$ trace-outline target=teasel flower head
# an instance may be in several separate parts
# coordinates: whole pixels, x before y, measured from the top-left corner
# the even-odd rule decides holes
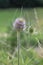
[[[25,20],[24,18],[18,18],[14,21],[13,26],[13,27],[18,31],[24,30],[26,25]]]

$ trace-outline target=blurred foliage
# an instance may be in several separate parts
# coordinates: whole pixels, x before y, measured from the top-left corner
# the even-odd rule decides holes
[[[43,59],[39,57],[37,53],[36,54],[35,50],[32,49],[28,51],[23,48],[21,48],[20,51],[20,57],[19,55],[20,59],[20,65],[27,65],[25,64],[30,65],[43,65]],[[18,63],[18,57],[15,56],[14,58],[10,59],[9,60],[9,55],[7,54],[8,53],[2,50],[0,52],[0,65],[2,64],[3,65],[3,64],[6,65],[17,65]],[[6,63],[6,61],[7,61],[7,62]]]
[[[17,33],[13,28],[12,23],[11,26],[8,27],[8,29],[7,34],[8,34],[6,43],[9,45],[10,45],[10,50],[12,54],[17,46]]]
[[[0,7],[5,8],[9,6],[10,2],[9,1],[11,0],[0,0]]]
[[[22,0],[0,0],[0,6],[1,8],[12,7],[23,7],[21,6],[26,7],[32,7],[39,6],[43,6],[43,0],[24,0],[26,1]]]

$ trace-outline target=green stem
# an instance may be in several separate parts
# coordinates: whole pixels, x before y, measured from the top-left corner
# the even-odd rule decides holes
[[[19,54],[20,48],[20,33],[21,32],[17,31],[17,40],[18,52],[18,65],[19,65],[20,57],[19,59],[20,54],[19,56],[20,52]]]

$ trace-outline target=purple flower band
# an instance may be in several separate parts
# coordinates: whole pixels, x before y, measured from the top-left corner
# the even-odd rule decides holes
[[[13,24],[13,27],[17,30],[23,30],[25,27],[25,19],[21,18],[17,18]]]

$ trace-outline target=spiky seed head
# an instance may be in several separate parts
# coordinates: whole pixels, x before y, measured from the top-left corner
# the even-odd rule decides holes
[[[31,25],[29,28],[29,32],[31,35],[34,31],[34,29]]]

